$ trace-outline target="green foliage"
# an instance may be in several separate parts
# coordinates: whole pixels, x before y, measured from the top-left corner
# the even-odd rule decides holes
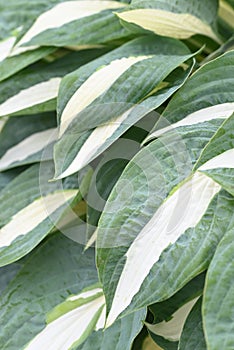
[[[234,0],[152,0],[113,1],[95,0],[0,1],[0,249],[0,350],[67,350],[71,349],[82,350],[148,350],[149,338],[156,349],[173,350],[234,350],[233,256],[234,198],[234,59],[233,42]]]

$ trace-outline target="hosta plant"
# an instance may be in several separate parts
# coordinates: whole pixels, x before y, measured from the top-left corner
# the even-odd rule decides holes
[[[234,0],[122,0],[66,0],[0,0],[0,281],[0,350],[7,350],[141,350],[154,349],[177,350],[234,350],[234,342],[234,73]]]

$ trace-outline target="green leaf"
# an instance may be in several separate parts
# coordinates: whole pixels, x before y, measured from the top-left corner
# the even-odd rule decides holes
[[[49,322],[45,328],[24,348],[28,350],[38,348],[38,349],[43,347],[46,342],[47,349],[52,348],[56,345],[57,349],[62,346],[68,349],[73,349],[82,343],[87,338],[94,328],[98,329],[103,328],[105,319],[105,312],[104,308],[105,304],[105,299],[101,288],[90,287],[90,288],[76,295],[71,296],[64,302],[56,307],[56,313],[58,313],[58,309],[60,309],[61,314]],[[62,332],[66,329],[66,335]]]
[[[1,191],[17,176],[23,171],[25,170],[25,167],[21,167],[23,168],[12,169],[8,171],[2,172],[0,172],[0,191]]]
[[[94,232],[97,227],[98,221],[110,193],[116,182],[122,173],[124,169],[132,157],[139,151],[141,143],[147,134],[147,131],[150,130],[155,121],[154,115],[149,115],[141,120],[141,121],[131,128],[104,153],[97,166],[95,169],[87,196],[87,205],[88,203],[87,212],[87,233],[90,240],[87,244],[87,247],[95,241],[96,231],[90,239],[90,234]]]
[[[234,320],[233,315],[234,303],[233,298],[234,264],[232,259],[234,250],[233,239],[233,226],[230,225],[219,245],[215,253],[208,270],[205,287],[203,302],[203,317],[205,336],[207,342],[207,346],[213,350],[217,350],[221,348],[230,349],[234,347]]]
[[[127,38],[132,34],[128,30],[121,26],[118,18],[113,12],[123,8],[127,5],[114,1],[84,1],[86,0],[70,4],[66,2],[55,7],[48,12],[41,15],[37,20],[37,27],[36,23],[21,40],[19,44],[42,46],[50,46],[52,42],[54,46],[73,46],[77,47],[88,46],[98,46],[119,39]],[[39,21],[46,17],[47,16],[49,23],[47,29],[46,26],[39,28]],[[60,10],[66,19],[60,24],[58,20]],[[78,27],[80,31],[76,31]],[[31,30],[32,35],[29,34]]]
[[[233,30],[234,26],[233,22],[234,10],[234,4],[232,0],[220,0],[219,7],[219,15],[223,21],[225,21]]]
[[[196,168],[200,167],[200,170],[209,176],[215,181],[221,185],[225,190],[234,195],[234,188],[232,179],[234,174],[234,162],[233,164],[234,150],[233,132],[234,122],[234,115],[233,115],[225,121],[223,123],[218,130],[204,149],[195,167]]]
[[[2,39],[7,38],[10,34],[14,34],[16,36],[22,35],[31,25],[40,13],[47,10],[57,3],[62,1],[60,0],[45,0],[31,1],[30,3],[25,0],[10,0],[6,2],[3,0],[0,1],[1,14],[0,31],[0,36]],[[15,15],[17,12],[17,16]]]
[[[192,35],[199,34],[207,36],[220,43],[220,41],[212,25],[216,22],[218,7],[218,1],[209,0],[205,2],[201,0],[180,0],[178,1],[174,0],[169,2],[165,0],[161,1],[158,0],[148,1],[137,0],[132,2],[130,7],[118,14],[119,18],[128,24],[127,28],[137,31],[137,27],[143,28],[145,30],[153,32],[159,35],[167,36],[182,39],[190,38]]]
[[[173,348],[178,348],[173,345],[177,344],[177,346],[180,339],[185,322],[190,312],[197,300],[197,298],[194,299],[188,302],[181,307],[172,315],[170,320],[161,322],[153,325],[148,323],[146,323],[146,325],[149,331],[151,336],[156,342],[157,344],[157,337],[161,337],[158,339],[158,343],[161,347],[164,339],[166,344],[171,341]],[[156,336],[155,338],[153,337]]]
[[[60,139],[55,148],[56,178],[62,178],[77,171],[101,153],[132,125],[161,104],[182,84],[189,74],[191,65],[186,72],[181,71],[173,76],[175,80],[169,79],[168,83],[166,78],[174,69],[193,55],[187,55],[188,49],[177,41],[172,39],[148,37],[135,40],[121,47],[83,67],[63,79],[61,85],[58,101],[58,108],[60,119]],[[162,91],[160,85],[165,78],[166,87]],[[92,86],[98,85],[94,92]],[[146,69],[146,66],[152,66],[152,69]],[[160,50],[160,55],[156,55],[157,50]],[[141,78],[136,83],[136,76]],[[138,89],[141,84],[143,89]]]
[[[205,273],[202,273],[193,279],[186,285],[170,298],[164,301],[150,305],[149,308],[150,312],[153,314],[154,318],[153,323],[158,323],[164,320],[168,321],[175,312],[186,303],[202,294],[205,280]]]
[[[186,117],[193,115],[194,123],[198,123],[204,120],[231,116],[233,112],[233,105],[234,95],[233,91],[234,81],[232,75],[234,56],[234,51],[230,51],[201,67],[190,77],[181,89],[177,92],[168,105],[163,115],[170,123],[174,123]]]
[[[197,350],[205,350],[207,349],[203,331],[203,326],[201,310],[202,304],[202,299],[200,298],[196,303],[192,309],[185,323],[181,337],[179,343],[178,349],[181,350],[188,350],[192,349]]]
[[[174,132],[165,134],[157,140],[148,145],[135,156],[126,168],[113,190],[99,222],[97,246],[98,250],[98,262],[99,273],[102,280],[109,312],[108,325],[131,303],[130,310],[134,310],[154,302],[163,300],[171,296],[191,279],[205,269],[213,254],[214,248],[222,237],[224,231],[217,226],[215,233],[217,243],[213,243],[214,230],[211,212],[215,214],[218,221],[217,205],[223,206],[222,201],[227,203],[226,217],[230,216],[230,203],[228,195],[221,192],[218,198],[214,198],[215,194],[220,191],[220,187],[214,182],[209,182],[208,177],[199,176],[200,172],[192,173],[193,163],[216,130],[222,120],[217,120],[192,127],[188,126],[177,130],[176,138]],[[174,264],[169,273],[161,255],[164,250],[168,260],[168,265]],[[181,274],[179,266],[186,265],[186,273]],[[142,264],[139,256],[147,257],[147,263]],[[190,256],[196,256],[196,262],[190,263]],[[171,274],[172,269],[175,274],[173,280]],[[205,250],[208,260],[204,260]],[[183,211],[183,221],[180,215]],[[207,229],[210,235],[207,239]],[[204,224],[207,228],[204,233]],[[183,243],[188,239],[189,243]]]
[[[25,264],[23,268],[7,288],[0,299],[1,306],[0,311],[1,316],[0,339],[1,349],[5,350],[12,349],[16,349],[20,350],[46,326],[46,314],[58,304],[64,301],[69,295],[78,293],[88,286],[97,282],[97,274],[94,263],[94,251],[91,249],[83,254],[83,247],[72,241],[61,234],[57,233],[41,246],[35,250]]]
[[[0,62],[0,81],[2,81],[8,78],[18,72],[24,68],[41,59],[54,52],[55,50],[54,48],[48,47],[43,47],[38,49],[20,54],[18,55],[6,58],[4,61]]]
[[[103,350],[108,350],[112,348],[116,350],[129,350],[132,348],[132,344],[135,338],[142,328],[143,324],[146,314],[146,310],[142,309],[117,321],[117,322],[107,329],[93,332],[89,337],[77,350],[88,350],[92,349]]]
[[[16,114],[32,114],[56,109],[56,100],[61,79],[65,75],[71,72],[84,64],[106,52],[104,49],[97,49],[95,50],[84,50],[67,54],[63,57],[56,60],[51,63],[39,62],[25,69],[5,80],[0,85],[0,116]]]
[[[44,131],[48,129],[52,128],[56,126],[56,118],[55,113],[42,113],[35,115],[21,116],[20,118],[14,117],[7,119],[1,131],[0,136],[0,156],[2,157],[7,151],[9,149],[21,142],[26,138],[35,133],[38,132]],[[12,134],[14,134],[14,138],[9,137]]]
[[[211,159],[222,154],[223,153],[233,148],[234,148],[233,130],[234,128],[234,115],[233,113],[230,117],[225,120],[224,121],[217,131],[203,150],[200,157],[197,162],[195,166],[195,169],[197,169],[207,162]]]
[[[42,153],[45,146],[47,145],[47,149],[43,156],[43,160],[52,159],[52,148],[49,152],[49,145],[57,135],[55,127],[56,126],[55,113],[45,113],[41,114],[29,116],[15,117],[9,118],[5,124],[0,134],[0,171],[31,163],[40,161],[42,158]],[[14,133],[14,138],[10,137]],[[40,137],[45,135],[44,139]],[[37,143],[33,143],[36,141],[37,139]]]
[[[74,126],[71,130],[72,133],[69,132],[62,137],[62,139],[57,142],[55,146],[56,172],[57,174],[61,174],[64,170],[70,166],[77,170],[81,168],[103,152],[135,123],[149,113],[153,121],[159,115],[153,111],[156,108],[160,105],[181,86],[188,77],[191,71],[193,64],[191,63],[188,69],[184,71],[182,68],[178,68],[169,75],[162,84],[163,87],[161,88],[159,83],[159,89],[154,94],[132,108],[130,112],[126,115],[126,119],[122,121],[118,118],[97,128],[92,131],[85,131],[82,133]]]
[[[40,164],[36,164],[18,176],[11,182],[7,186],[0,194],[1,211],[0,216],[0,267],[17,260],[32,250],[54,227],[64,211],[68,209],[70,204],[74,199],[78,192],[76,183],[72,188],[70,182],[67,189],[66,183],[47,183],[51,177],[54,170],[52,163],[48,162],[40,169]]]
[[[18,272],[22,267],[23,266],[23,262],[19,261],[11,264],[0,268],[0,297],[8,285]]]

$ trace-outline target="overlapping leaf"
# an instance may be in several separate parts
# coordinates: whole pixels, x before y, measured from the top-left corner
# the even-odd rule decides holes
[[[41,63],[34,64],[2,82],[0,85],[0,91],[1,95],[0,102],[0,116],[16,114],[30,114],[48,111],[56,109],[56,100],[58,93],[60,83],[63,76],[76,69],[80,66],[99,56],[105,52],[104,48],[99,50],[86,50],[78,52],[69,53],[51,63]]]
[[[182,84],[187,77],[188,72],[177,72],[176,80],[170,81],[161,87],[160,83],[177,67],[192,56],[184,45],[173,39],[148,37],[137,39],[86,65],[63,79],[59,93],[58,110],[60,121],[60,139],[55,149],[56,178],[70,175],[83,167],[102,152],[133,124],[162,103]],[[159,90],[166,85],[165,90]]]
[[[203,309],[203,314],[205,334],[208,347],[215,350],[221,347],[228,349],[232,349],[234,345],[233,318],[233,278],[234,274],[233,253],[234,248],[233,241],[233,224],[226,232],[216,251],[209,268],[208,271],[204,294]]]
[[[44,113],[36,115],[17,117],[13,117],[7,120],[3,128],[0,133],[0,171],[39,161],[43,158],[45,160],[52,159],[52,145],[57,136],[55,113]],[[46,146],[46,152],[42,153]],[[10,137],[14,133],[14,138]]]
[[[48,11],[41,14],[12,50],[12,54],[17,54],[26,50],[40,46],[50,46],[52,42],[54,46],[93,46],[129,36],[129,32],[121,26],[117,17],[113,14],[113,10],[123,9],[126,4],[116,1],[85,0],[81,1],[64,1],[59,3]],[[25,44],[30,47],[24,47]]]
[[[29,341],[45,328],[46,324],[46,315],[58,304],[64,302],[67,297],[72,294],[77,294],[90,285],[97,282],[97,274],[94,263],[94,256],[92,248],[84,254],[82,246],[67,238],[61,234],[57,233],[41,246],[32,252],[31,256],[26,262],[23,267],[1,296],[0,301],[1,306],[0,311],[1,315],[0,340],[1,349],[23,349]]]
[[[168,36],[181,39],[189,38],[193,35],[198,34],[206,35],[214,40],[219,42],[219,39],[215,31],[214,26],[216,20],[218,8],[218,1],[209,0],[205,2],[201,0],[183,0],[175,1],[177,0],[169,1],[165,0],[161,1],[155,0],[151,1],[133,0],[130,7],[118,14],[119,18],[128,24],[134,25],[134,27],[128,25],[127,28],[137,31],[137,27],[143,28],[145,30],[154,32],[159,35]]]
[[[180,340],[178,348],[180,350],[188,350],[192,349],[197,350],[206,350],[207,348],[204,335],[201,309],[202,305],[202,299],[200,298],[196,303],[192,309],[186,320]]]
[[[0,265],[3,266],[17,260],[32,250],[53,228],[65,209],[69,207],[69,203],[74,200],[78,192],[77,185],[71,188],[71,182],[68,182],[68,187],[64,186],[60,183],[47,183],[52,176],[54,168],[52,163],[48,162],[41,172],[40,165],[36,164],[25,171],[8,184],[1,192],[1,206],[0,223],[1,227],[0,232]]]
[[[167,248],[163,256],[168,254],[176,267],[180,266],[182,258],[178,255],[180,242],[187,239],[192,239],[186,247],[191,255],[190,249],[200,246],[197,253],[198,258],[191,268],[192,272],[202,271],[207,263],[203,259],[204,250],[210,250],[208,254],[210,260],[214,251],[214,245],[207,245],[207,234],[201,238],[204,224],[209,226],[212,242],[214,233],[218,243],[225,231],[220,230],[219,223],[215,229],[209,212],[213,212],[216,221],[219,215],[216,206],[223,205],[222,201],[226,202],[227,218],[230,214],[230,200],[221,192],[218,198],[214,198],[221,188],[219,184],[201,173],[206,165],[215,160],[215,155],[194,173],[193,167],[203,150],[218,129],[215,139],[222,129],[222,117],[227,118],[231,112],[224,109],[219,113],[207,118],[195,119],[195,123],[187,123],[187,118],[178,123],[175,131],[167,132],[171,127],[157,131],[161,137],[147,146],[131,161],[118,181],[126,184],[131,178],[131,192],[125,196],[126,185],[122,187],[118,186],[118,182],[112,192],[99,222],[98,239],[98,263],[108,307],[110,311],[107,323],[111,324],[120,313],[131,303],[130,309],[141,307],[149,303],[167,298],[176,291],[192,277],[189,271],[190,264],[187,264],[187,274],[184,273],[180,281],[181,273],[174,267],[175,279],[168,285],[166,291],[162,286],[170,277],[156,278],[156,272],[161,276],[167,269],[160,254]],[[226,164],[218,164],[217,168],[233,168],[232,161],[230,157]],[[220,97],[220,102],[225,102],[225,95]],[[160,287],[152,288],[156,280]],[[192,77],[187,84],[194,82]],[[144,264],[139,258],[145,259]],[[193,240],[190,232],[194,233]],[[187,255],[185,249],[183,255]],[[227,222],[231,220],[232,214]]]

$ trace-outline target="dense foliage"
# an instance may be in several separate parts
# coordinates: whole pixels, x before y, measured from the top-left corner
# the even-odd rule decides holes
[[[122,1],[87,0],[74,1],[52,0],[0,0],[0,291],[0,350],[112,350],[164,349],[169,350],[234,350],[234,184],[234,0],[142,0]]]

